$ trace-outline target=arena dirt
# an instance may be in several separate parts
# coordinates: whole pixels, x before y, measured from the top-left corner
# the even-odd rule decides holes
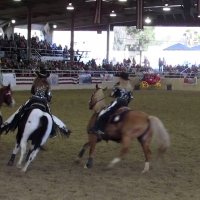
[[[171,146],[163,158],[157,158],[156,147],[153,143],[151,146],[152,156],[149,173],[141,174],[144,164],[144,156],[141,147],[137,141],[132,141],[131,150],[127,157],[112,170],[108,171],[104,170],[108,163],[119,154],[120,149],[120,145],[113,142],[103,142],[98,144],[95,151],[94,165],[92,169],[84,169],[83,166],[87,162],[88,150],[79,165],[75,164],[74,160],[84,144],[87,140],[86,125],[92,113],[88,108],[88,102],[93,90],[63,90],[59,91],[53,91],[53,98],[50,106],[53,114],[61,118],[73,132],[69,138],[61,139],[63,138],[49,139],[45,145],[46,151],[41,151],[29,167],[26,173],[20,172],[15,166],[20,154],[17,155],[14,166],[6,166],[14,147],[16,133],[11,133],[1,136],[0,145],[0,200],[110,200],[200,200],[200,124],[199,113],[200,92],[190,92],[159,90],[134,91],[134,98],[130,105],[131,108],[138,109],[160,118],[170,133],[171,141]],[[2,114],[5,121],[17,108],[29,98],[30,94],[28,91],[16,91],[13,95],[16,101],[16,108],[8,108],[2,107]],[[105,95],[108,95],[110,91],[108,90]],[[105,100],[109,103],[112,99]]]

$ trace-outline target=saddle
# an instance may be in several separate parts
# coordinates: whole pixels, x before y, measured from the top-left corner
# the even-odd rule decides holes
[[[49,109],[47,108],[47,104],[45,99],[43,98],[38,97],[36,96],[32,96],[30,100],[24,107],[24,112],[26,112],[28,110],[35,109],[33,108],[38,108],[45,112],[48,112]]]
[[[118,109],[112,114],[111,115],[109,118],[108,123],[106,124],[111,124],[118,123],[123,120],[124,117],[126,113],[130,111],[130,108],[124,106]]]

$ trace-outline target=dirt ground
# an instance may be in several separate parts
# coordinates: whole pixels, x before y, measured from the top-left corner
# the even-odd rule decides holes
[[[112,142],[103,142],[98,144],[95,152],[94,165],[92,169],[84,169],[83,166],[87,163],[88,150],[79,165],[75,164],[74,160],[84,144],[87,140],[86,125],[92,113],[88,108],[88,102],[93,90],[62,90],[60,91],[53,91],[53,98],[50,106],[54,115],[58,116],[73,132],[69,138],[64,138],[48,139],[46,145],[47,151],[41,151],[30,165],[26,173],[21,172],[15,167],[20,154],[17,155],[14,166],[6,166],[15,144],[15,133],[11,133],[1,136],[0,145],[0,200],[130,200],[200,200],[200,137],[199,108],[200,92],[167,91],[161,90],[134,91],[134,98],[130,105],[131,108],[139,109],[151,115],[155,115],[161,119],[168,130],[170,134],[171,142],[171,146],[165,155],[162,159],[158,159],[156,155],[156,146],[151,145],[152,155],[149,173],[141,174],[144,164],[144,156],[141,147],[137,141],[132,141],[131,150],[127,157],[113,169],[108,171],[104,170],[108,163],[119,154],[120,148],[120,144]],[[29,91],[15,91],[14,95],[16,102],[16,106],[12,109],[3,107],[1,109],[4,120],[8,118],[21,104],[27,100],[30,95]],[[110,91],[108,90],[105,95],[108,95]],[[108,98],[107,103],[112,100]]]

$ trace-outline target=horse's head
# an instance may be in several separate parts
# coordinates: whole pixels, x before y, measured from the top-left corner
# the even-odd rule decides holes
[[[3,86],[0,90],[0,104],[4,103],[9,107],[13,107],[15,104],[15,102],[12,96],[12,90],[10,84],[7,86]]]
[[[96,89],[93,93],[90,99],[89,104],[89,109],[93,110],[97,112],[101,111],[99,110],[101,109],[105,106],[104,95],[104,91],[108,88],[106,87],[107,88],[102,88],[97,85],[99,84],[96,84]]]

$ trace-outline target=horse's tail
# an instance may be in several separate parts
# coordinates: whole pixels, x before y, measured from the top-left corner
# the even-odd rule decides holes
[[[155,134],[155,140],[156,140],[158,145],[160,146],[158,147],[160,152],[165,152],[166,150],[170,145],[170,138],[168,133],[166,129],[160,119],[154,116],[150,116],[147,118],[149,118],[151,126],[151,129],[153,133],[154,136]]]

